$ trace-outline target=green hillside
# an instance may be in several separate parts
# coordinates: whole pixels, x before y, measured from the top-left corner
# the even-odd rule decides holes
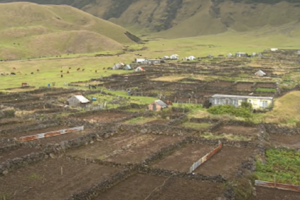
[[[140,35],[158,32],[161,36],[169,38],[197,36],[223,33],[229,30],[233,30],[239,32],[251,31],[266,27],[277,28],[292,23],[298,25],[300,17],[300,0],[158,0],[70,0],[29,0],[27,1],[36,2],[42,4],[66,4],[76,7],[93,15],[118,24],[140,34]],[[297,27],[290,26],[281,33],[294,37],[293,32],[298,32]],[[12,2],[16,0],[0,0],[0,2]]]
[[[0,5],[0,59],[7,58],[11,59],[31,57],[50,56],[74,53],[84,53],[104,51],[113,51],[123,49],[123,45],[133,44],[134,42],[124,34],[128,31],[127,30],[110,22],[100,19],[75,8],[69,6],[45,5],[41,5],[30,3],[4,3]]]

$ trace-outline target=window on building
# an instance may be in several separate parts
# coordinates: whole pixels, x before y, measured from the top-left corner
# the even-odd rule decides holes
[[[267,107],[267,101],[261,101],[260,103],[260,107],[265,108]]]

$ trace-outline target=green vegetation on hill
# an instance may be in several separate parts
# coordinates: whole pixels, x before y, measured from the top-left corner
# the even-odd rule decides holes
[[[300,153],[292,150],[286,151],[282,151],[274,149],[271,149],[266,151],[266,162],[264,165],[261,161],[257,161],[256,167],[257,167],[255,174],[259,180],[274,182],[274,180],[279,183],[283,183],[300,185],[300,175],[299,171],[300,163]]]
[[[110,22],[100,19],[70,6],[39,5],[30,3],[8,3],[6,4],[0,4],[0,59],[11,58],[9,59],[48,56],[46,57],[63,54],[86,53],[91,52],[123,50],[124,45],[129,45],[135,43],[125,34],[127,30]]]
[[[263,34],[269,34],[274,33],[295,37],[299,36],[300,0],[200,0],[162,0],[158,1],[138,0],[103,0],[99,1],[85,0],[77,0],[73,1],[69,0],[51,0],[47,1],[29,0],[27,1],[36,2],[42,4],[64,4],[73,6],[81,9],[95,16],[109,20],[140,34],[147,34],[155,32],[161,32],[160,36],[168,38],[188,37],[193,36],[216,34],[222,33],[233,30],[238,32],[253,31],[264,29],[269,29]],[[13,2],[16,0],[0,0],[0,2]]]

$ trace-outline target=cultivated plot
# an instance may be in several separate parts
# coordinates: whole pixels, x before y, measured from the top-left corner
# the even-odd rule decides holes
[[[207,175],[219,175],[219,174],[225,177],[226,178],[230,178],[234,176],[240,166],[241,166],[242,162],[247,160],[253,153],[253,149],[251,148],[241,148],[235,147],[223,146],[221,150],[213,156],[206,162],[196,169],[195,172],[196,173]]]
[[[126,113],[108,112],[98,112],[100,113],[85,115],[87,116],[77,116],[76,119],[81,119],[85,121],[87,121],[91,123],[107,123],[115,121],[120,119],[123,118],[130,116],[131,115]]]
[[[137,174],[122,182],[105,192],[100,194],[97,198],[93,199],[94,200],[108,199],[119,200],[124,199],[128,200],[143,199],[152,199],[161,200],[180,199],[201,200],[216,199],[222,195],[223,189],[223,184],[214,183],[203,181],[190,180],[182,179],[171,177],[163,177],[153,176],[142,174]]]
[[[153,168],[161,168],[165,169],[170,170],[185,172],[189,172],[189,168],[191,167],[193,163],[197,161],[215,148],[216,147],[204,144],[186,144],[184,147],[178,150],[169,156],[166,157],[152,165]]]
[[[31,165],[30,165],[8,174],[6,176],[0,177],[0,197],[8,200],[11,199],[34,200],[62,200],[66,199],[72,195],[81,191],[89,188],[100,182],[105,180],[119,171],[119,169],[93,164],[86,164],[84,160],[72,160],[62,157],[64,158],[51,159]]]
[[[181,140],[183,138],[181,137],[160,136],[152,135],[141,134],[127,133],[123,133],[104,140],[100,142],[96,142],[90,145],[74,150],[68,152],[69,155],[76,157],[86,158],[99,159],[105,161],[116,162],[125,164],[128,163],[138,163],[144,160],[152,154],[156,152],[162,148]]]

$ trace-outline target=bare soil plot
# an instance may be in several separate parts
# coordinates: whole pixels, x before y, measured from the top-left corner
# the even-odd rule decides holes
[[[278,146],[283,146],[291,148],[295,148],[299,149],[300,147],[300,135],[275,135],[271,134],[270,137],[270,142],[275,145]]]
[[[152,166],[152,167],[157,168],[163,168],[165,169],[178,171],[185,172],[189,172],[189,168],[191,167],[193,163],[197,161],[215,148],[214,146],[211,146],[203,144],[188,144],[188,145],[159,161],[153,165]]]
[[[37,122],[35,121],[22,121],[20,122],[14,123],[4,124],[0,126],[0,133],[1,135],[1,130],[6,130],[18,128],[21,130],[25,127],[30,125],[37,124]]]
[[[118,200],[137,200],[144,199],[157,187],[163,183],[165,179],[166,181],[166,177],[153,176],[144,174],[138,174],[133,176],[132,176],[118,184],[114,187],[105,192],[100,194],[97,198],[93,199],[94,200],[101,200],[105,199]]]
[[[97,142],[91,145],[87,146],[68,152],[69,155],[74,156],[85,158],[100,159],[105,161],[109,161],[121,163],[138,163],[142,161],[155,152],[159,150],[164,147],[176,142],[182,139],[182,137],[161,136],[127,133],[124,133],[102,141],[101,142]]]
[[[99,114],[92,114],[87,116],[83,116],[77,117],[75,118],[80,118],[84,120],[84,121],[88,121],[92,123],[95,122],[106,123],[110,122],[126,117],[130,116],[130,114],[124,113],[105,112],[99,112]]]
[[[167,200],[173,199],[206,200],[213,200],[222,195],[223,188],[222,184],[218,184],[209,182],[198,181],[164,177],[153,176],[149,176],[144,174],[137,174],[118,184],[112,188],[105,192],[100,194],[97,198],[93,199],[94,200],[110,199],[115,200],[136,200],[145,199],[152,194],[152,196],[148,199],[152,199]],[[162,189],[158,192],[153,190],[163,185]]]
[[[46,161],[31,165],[29,165],[5,176],[0,177],[0,196],[1,200],[5,196],[7,200],[11,199],[34,200],[62,200],[67,198],[73,194],[89,188],[98,183],[106,179],[119,171],[118,169],[110,167],[102,166],[95,164],[85,164],[85,162],[81,160],[72,160],[65,158],[59,158],[57,159],[49,159]]]
[[[250,200],[299,200],[300,198],[300,194],[299,192],[295,192],[282,190],[268,188],[260,187],[256,187],[256,196],[251,197]]]
[[[234,82],[222,81],[217,81],[210,83],[210,85],[220,87],[231,87],[233,83]]]
[[[1,163],[9,159],[11,159],[19,157],[19,158],[24,156],[30,154],[30,153],[39,152],[40,150],[36,148],[22,147],[20,148],[6,152],[2,153],[0,153],[0,163]]]
[[[33,141],[40,144],[54,144],[59,143],[63,141],[68,141],[82,136],[87,134],[91,133],[92,130],[88,129],[86,129],[82,131],[78,131],[65,134],[61,135],[59,135],[52,137],[44,138],[36,140]]]
[[[213,156],[206,162],[196,169],[195,172],[196,173],[207,175],[219,175],[219,174],[227,178],[231,178],[237,171],[243,161],[247,160],[252,154],[253,153],[253,149],[249,148],[242,148],[223,146],[223,147],[220,152],[219,152]]]
[[[11,138],[9,139],[18,138],[24,136],[34,135],[37,134],[44,133],[52,131],[56,131],[68,128],[68,127],[61,126],[58,126],[54,127],[49,127],[47,128],[34,130],[30,131],[26,131],[14,133],[2,134],[1,133],[0,138]]]
[[[256,127],[252,127],[238,126],[224,125],[226,126],[222,126],[218,129],[213,131],[212,133],[216,135],[223,134],[225,133],[226,134],[240,135],[245,136],[256,136],[258,132],[257,128]]]
[[[159,200],[166,200],[175,199],[182,200],[186,199],[191,200],[212,200],[216,199],[221,196],[222,193],[224,189],[223,188],[223,184],[220,184],[203,181],[191,180],[182,179],[174,178],[170,178],[165,184],[162,188],[161,191],[152,199]]]
[[[252,89],[253,83],[249,82],[250,83],[237,83],[235,86],[236,90],[239,90],[244,91],[242,90],[251,91]]]

